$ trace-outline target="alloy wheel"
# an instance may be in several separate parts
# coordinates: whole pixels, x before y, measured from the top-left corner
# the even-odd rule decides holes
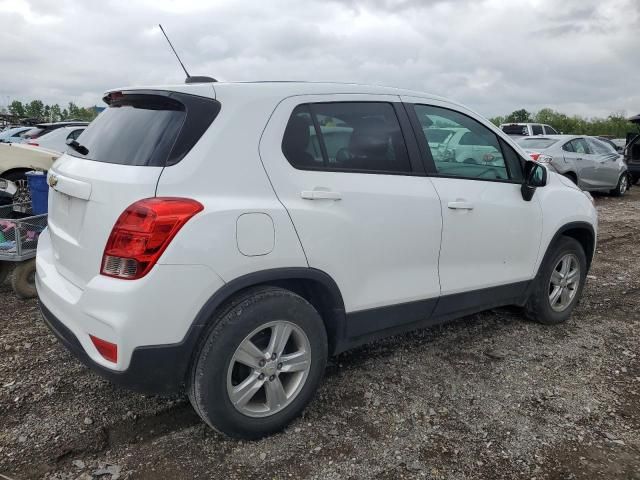
[[[628,185],[628,179],[627,175],[623,175],[620,179],[619,191],[620,195],[622,195],[627,191]]]
[[[557,312],[561,312],[567,309],[572,302],[578,291],[580,283],[580,262],[575,254],[570,253],[561,257],[552,272],[549,285],[549,302],[552,309]]]
[[[309,339],[303,330],[291,322],[281,320],[268,323],[255,329],[240,343],[229,364],[227,376],[227,393],[230,401],[239,412],[250,417],[265,417],[273,415],[288,406],[299,394],[309,374],[311,363],[311,352]]]

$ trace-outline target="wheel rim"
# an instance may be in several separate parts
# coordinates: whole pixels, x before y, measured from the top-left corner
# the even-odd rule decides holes
[[[227,376],[227,392],[229,400],[240,413],[252,417],[265,417],[270,416],[286,408],[299,394],[307,379],[311,365],[311,351],[309,339],[302,329],[293,323],[281,320],[268,323],[255,329],[238,346],[229,364]]]
[[[576,255],[572,254],[565,254],[557,263],[552,272],[549,287],[549,302],[552,309],[557,312],[561,312],[567,309],[575,297],[577,293],[580,282],[580,264]]]
[[[627,175],[623,175],[620,180],[620,186],[619,190],[620,194],[624,194],[626,192],[628,185],[628,180],[626,176]]]

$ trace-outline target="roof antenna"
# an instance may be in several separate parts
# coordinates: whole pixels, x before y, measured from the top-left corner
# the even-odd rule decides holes
[[[180,64],[186,75],[185,83],[189,84],[192,83],[206,83],[217,82],[217,80],[211,77],[205,76],[191,76],[184,65],[168,37],[161,24],[158,25],[170,46],[177,59]]]

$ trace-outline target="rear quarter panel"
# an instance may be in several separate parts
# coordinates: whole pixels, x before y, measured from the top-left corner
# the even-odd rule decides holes
[[[271,114],[282,97],[277,95],[255,99],[245,97],[228,84],[221,92],[216,91],[216,97],[221,103],[221,111],[210,127],[186,157],[176,165],[164,169],[158,182],[157,195],[193,198],[203,204],[205,209],[186,224],[164,253],[159,264],[202,264],[208,266],[226,282],[243,275],[262,270],[284,267],[308,267],[307,261],[289,215],[277,198],[269,181],[261,161],[258,148],[261,135]],[[242,253],[238,245],[237,230],[239,217],[248,213],[267,214],[273,222],[274,237],[272,250],[265,254],[249,256]]]

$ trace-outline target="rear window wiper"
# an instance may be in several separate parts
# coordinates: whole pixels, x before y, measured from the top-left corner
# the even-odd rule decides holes
[[[69,146],[82,155],[86,156],[89,152],[89,150],[74,139],[70,139],[65,143]]]

